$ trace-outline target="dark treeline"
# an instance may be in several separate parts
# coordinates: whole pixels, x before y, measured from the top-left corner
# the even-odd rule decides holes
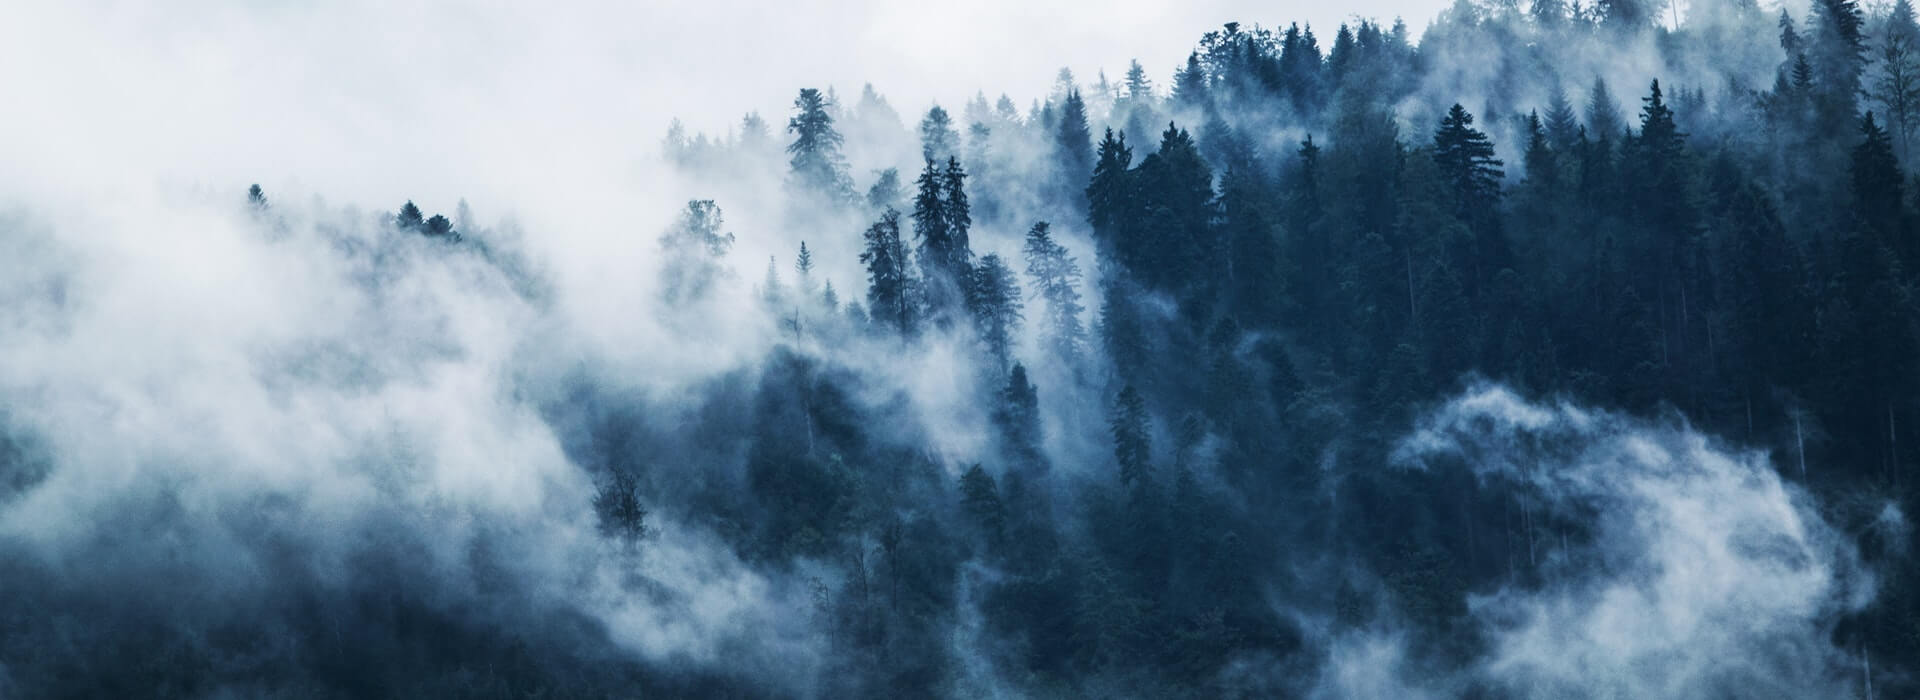
[[[1898,514],[1920,512],[1920,312],[1920,181],[1909,174],[1920,109],[1920,27],[1907,0],[1869,16],[1850,0],[1815,0],[1804,15],[1766,13],[1750,0],[1695,1],[1682,22],[1643,2],[1475,4],[1461,0],[1414,42],[1404,24],[1342,24],[1324,49],[1312,28],[1229,25],[1206,36],[1162,85],[1137,63],[1118,81],[1084,85],[1069,72],[1029,108],[979,95],[954,113],[936,105],[909,126],[871,87],[849,106],[829,90],[800,89],[782,136],[756,113],[723,139],[670,130],[665,155],[694,184],[777,176],[786,218],[810,237],[755,276],[752,313],[777,329],[764,357],[664,397],[628,390],[588,360],[516,374],[509,400],[526,403],[599,487],[589,507],[632,599],[680,609],[701,605],[641,566],[648,549],[710,541],[764,580],[805,587],[792,647],[731,639],[714,658],[629,655],[597,608],[549,598],[531,574],[509,575],[508,525],[468,543],[475,584],[415,562],[404,511],[354,525],[400,544],[367,544],[347,582],[290,569],[290,609],[262,605],[268,628],[226,612],[188,643],[158,602],[117,602],[110,586],[71,589],[33,564],[0,564],[0,577],[37,592],[0,605],[1,686],[51,695],[207,695],[233,689],[294,696],[1323,697],[1361,693],[1334,672],[1376,674],[1448,698],[1570,695],[1798,696],[1815,691],[1894,697],[1920,693],[1920,574]],[[1780,637],[1817,636],[1820,657],[1768,637],[1667,686],[1568,671],[1555,686],[1503,676],[1501,628],[1474,603],[1498,591],[1547,594],[1633,566],[1605,553],[1602,499],[1557,506],[1460,458],[1409,467],[1400,451],[1421,418],[1480,381],[1718,437],[1710,441],[1766,450],[1781,479],[1806,491],[1874,574],[1860,606],[1832,604]],[[717,198],[692,200],[657,242],[663,327],[716,311],[733,279],[734,236]],[[425,235],[448,257],[479,251],[537,309],[553,291],[466,214],[427,217],[409,201],[382,229],[409,247]],[[111,639],[35,621],[28,604],[101,608],[135,633]],[[962,378],[954,415],[929,419],[921,373],[937,365]],[[1342,640],[1391,638],[1395,655],[1342,658]],[[1515,452],[1564,456],[1581,450],[1542,437]],[[249,204],[263,222],[276,216],[256,185]],[[8,462],[27,465],[31,444],[6,442]],[[826,270],[859,271],[837,288]]]
[[[947,526],[913,529],[939,512],[837,469],[884,463],[846,451],[762,454],[756,504],[833,527],[809,534],[809,555],[880,545],[874,558],[847,553],[884,582],[835,600],[843,659],[887,673],[843,675],[858,693],[902,693],[954,672],[942,646],[969,565],[995,572],[972,593],[998,659],[1031,692],[1219,695],[1236,660],[1312,667],[1293,608],[1322,611],[1335,627],[1408,620],[1418,657],[1437,668],[1469,667],[1481,647],[1465,600],[1472,592],[1538,584],[1546,550],[1583,536],[1579,523],[1519,520],[1516,496],[1474,481],[1467,470],[1379,470],[1417,415],[1477,375],[1525,390],[1638,413],[1676,412],[1707,432],[1771,450],[1786,477],[1842,503],[1870,493],[1875,504],[1836,514],[1883,577],[1875,604],[1827,630],[1834,646],[1879,665],[1880,693],[1916,689],[1899,659],[1920,658],[1920,567],[1870,524],[1884,501],[1914,512],[1917,450],[1902,443],[1919,423],[1915,182],[1907,171],[1920,32],[1906,0],[1871,18],[1850,1],[1816,0],[1803,19],[1733,0],[1690,9],[1686,27],[1656,27],[1653,7],[1612,1],[1585,8],[1542,0],[1525,10],[1457,4],[1414,46],[1403,26],[1342,25],[1324,53],[1310,28],[1225,28],[1207,35],[1161,95],[1137,64],[1120,85],[1098,84],[1104,127],[1071,77],[1025,116],[975,100],[963,140],[938,106],[919,125],[924,166],[905,197],[892,171],[855,197],[830,99],[802,90],[791,125],[789,190],[822,206],[862,208],[877,220],[864,234],[865,309],[851,329],[911,340],[971,317],[986,367],[1000,458],[963,469]],[[1100,397],[1112,452],[1064,471],[1040,448],[1035,393]],[[1726,61],[1724,74],[1615,85],[1585,69],[1608,44],[1670,64]],[[1026,230],[1026,307],[1003,259],[969,255],[970,224]],[[1085,224],[1093,249],[1068,252],[1049,230]],[[1036,343],[1010,352],[1006,325],[1034,318]],[[1068,368],[1039,386],[1021,360]],[[1037,204],[1007,203],[1014,188],[1046,193]],[[690,168],[704,163],[685,141],[669,141]],[[1778,79],[1749,86],[1755,64]],[[994,150],[1026,144],[1016,163]],[[1083,326],[1083,294],[1099,312]]]

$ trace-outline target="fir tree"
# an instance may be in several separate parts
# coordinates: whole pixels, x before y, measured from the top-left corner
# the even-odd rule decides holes
[[[1086,190],[1086,197],[1089,205],[1088,217],[1097,241],[1106,246],[1117,246],[1121,227],[1131,221],[1132,217],[1127,205],[1132,201],[1129,167],[1133,153],[1126,143],[1124,131],[1118,135],[1109,127],[1098,147],[1097,158],[1091,178]]]
[[[1024,250],[1027,273],[1038,296],[1045,304],[1044,346],[1050,354],[1071,365],[1077,363],[1084,349],[1086,340],[1081,316],[1084,311],[1078,286],[1081,275],[1078,265],[1065,248],[1053,239],[1048,222],[1035,222],[1026,236]]]
[[[1500,194],[1500,183],[1504,175],[1501,161],[1495,158],[1495,149],[1484,133],[1472,128],[1474,117],[1456,102],[1442,120],[1433,137],[1433,160],[1453,190],[1461,220],[1473,221],[1482,217],[1481,212],[1491,212]]]
[[[1915,11],[1909,0],[1897,0],[1888,15],[1879,53],[1880,71],[1873,84],[1873,98],[1882,106],[1897,150],[1903,158],[1908,156],[1916,127],[1920,127],[1920,22],[1916,21]]]
[[[1012,364],[1012,348],[1024,318],[1020,289],[1015,274],[996,253],[982,257],[978,265],[973,267],[968,288],[968,305],[972,313],[976,331],[985,345],[997,371],[1006,372]]]
[[[1556,84],[1549,101],[1548,109],[1544,117],[1544,124],[1551,146],[1558,151],[1570,151],[1577,142],[1580,125],[1575,110],[1562,89]]]
[[[422,211],[409,199],[400,209],[394,220],[396,227],[403,231],[418,231],[424,227],[424,217]]]
[[[1208,78],[1202,66],[1197,51],[1189,54],[1184,68],[1176,74],[1173,87],[1173,103],[1184,108],[1197,109],[1205,105],[1208,99]]]
[[[1128,488],[1140,488],[1146,486],[1150,464],[1150,438],[1148,432],[1148,418],[1143,397],[1130,383],[1123,388],[1117,398],[1109,421],[1110,431],[1114,441],[1114,453],[1118,467],[1120,484]]]
[[[1055,157],[1058,164],[1060,183],[1068,198],[1078,204],[1081,194],[1081,183],[1086,181],[1092,168],[1094,155],[1092,151],[1090,132],[1084,102],[1076,89],[1067,95],[1055,137]]]
[[[923,159],[936,162],[959,155],[959,137],[946,110],[935,104],[927,113],[919,125],[921,138]]]
[[[911,275],[908,250],[901,236],[898,211],[887,209],[881,219],[867,229],[863,236],[866,245],[859,259],[866,267],[868,279],[867,305],[875,323],[887,327],[904,336],[913,333],[915,324],[914,293],[915,281]]]
[[[789,121],[788,130],[796,138],[787,148],[790,158],[790,186],[834,202],[851,202],[854,197],[851,181],[841,149],[844,137],[833,126],[834,119],[830,112],[832,103],[815,88],[801,89],[794,103],[796,114]]]
[[[814,266],[811,253],[805,242],[801,241],[794,265],[796,274],[795,285],[798,292],[803,298],[811,297],[814,292],[813,272]]]
[[[960,482],[961,501],[962,507],[982,533],[990,546],[998,546],[1004,537],[1005,513],[997,485],[979,464],[975,463],[963,473]]]
[[[1625,129],[1625,122],[1618,109],[1618,104],[1604,80],[1596,77],[1589,94],[1586,116],[1588,133],[1598,140],[1607,141],[1617,138]]]
[[[1854,210],[1861,224],[1877,242],[1892,247],[1900,234],[1904,197],[1902,175],[1894,155],[1890,137],[1876,122],[1873,112],[1868,112],[1860,123],[1861,143],[1853,149],[1851,174],[1854,196]]]

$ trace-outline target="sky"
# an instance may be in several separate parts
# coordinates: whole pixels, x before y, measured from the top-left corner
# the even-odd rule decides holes
[[[102,195],[115,184],[220,190],[262,181],[273,191],[325,196],[336,203],[387,207],[397,196],[418,198],[430,210],[450,210],[459,197],[517,210],[569,204],[552,184],[571,178],[632,177],[676,116],[697,130],[721,133],[751,109],[780,125],[797,88],[834,86],[850,100],[870,81],[906,116],[938,100],[953,107],[978,90],[1009,93],[1022,107],[1045,93],[1062,65],[1090,80],[1101,67],[1114,79],[1137,57],[1162,87],[1201,33],[1230,20],[1273,26],[1295,19],[1311,21],[1330,44],[1333,27],[1352,14],[1405,19],[1417,33],[1444,5],[1433,0],[1373,0],[1351,4],[1217,0],[1175,3],[1144,0],[1074,3],[1016,0],[922,3],[846,0],[779,3],[777,13],[756,0],[649,3],[455,3],[449,2],[225,3],[188,1],[160,4],[106,2],[32,3],[0,27],[0,79],[11,107],[0,111],[0,130],[29,137],[0,140],[1,189],[29,201]]]

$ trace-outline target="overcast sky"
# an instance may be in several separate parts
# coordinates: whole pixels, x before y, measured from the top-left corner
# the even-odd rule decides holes
[[[834,85],[849,99],[869,80],[908,116],[937,99],[952,106],[977,90],[1009,93],[1024,108],[1064,65],[1089,79],[1102,67],[1114,78],[1137,56],[1161,87],[1201,33],[1230,20],[1273,26],[1295,19],[1312,21],[1328,46],[1335,24],[1358,13],[1385,20],[1401,15],[1417,33],[1444,6],[1435,0],[1368,0],[1360,3],[1124,0],[1083,3],[989,0],[938,3],[725,0],[655,3],[399,3],[366,0],[331,3],[220,3],[187,1],[168,3],[28,3],[0,25],[0,80],[8,99],[0,114],[0,189],[12,198],[85,197],[118,181],[222,189],[260,180],[272,191],[322,194],[337,202],[384,206],[399,193],[421,199],[430,210],[450,209],[455,196],[514,206],[537,205],[541,188],[568,177],[609,177],[634,171],[637,156],[656,148],[668,120],[677,115],[699,130],[722,131],[750,108],[781,124],[796,87]]]

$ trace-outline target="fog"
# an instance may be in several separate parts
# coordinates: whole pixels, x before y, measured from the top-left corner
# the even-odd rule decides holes
[[[1807,180],[1860,150],[1780,134],[1765,87],[1786,74],[1772,7],[1696,2],[1629,29],[1529,25],[1517,6],[1387,0],[1342,7],[1223,2],[982,3],[921,8],[862,0],[769,7],[736,2],[530,6],[72,3],[19,9],[0,40],[0,347],[0,697],[1768,697],[1871,697],[1919,688],[1892,621],[1911,613],[1906,370],[1846,375],[1913,330],[1898,237],[1872,266],[1821,236],[1866,198]],[[1732,254],[1683,269],[1712,282],[1633,280],[1643,226],[1612,202],[1537,189],[1577,153],[1630,170],[1659,126],[1642,85],[1675,85],[1700,222],[1701,258],[1745,245],[1812,260],[1767,311],[1809,321],[1804,353],[1749,342],[1772,331],[1742,304],[1768,285]],[[1435,125],[1453,102],[1471,106],[1505,163],[1484,216],[1454,191]],[[1563,90],[1591,123],[1587,84],[1612,84],[1627,139],[1613,158],[1608,134],[1529,149],[1526,119]],[[828,182],[803,170],[804,88],[831,89]],[[888,291],[879,232],[898,209],[904,286]],[[1315,28],[1310,70],[1276,53],[1290,23]],[[1364,37],[1315,78],[1344,21]],[[950,144],[920,126],[934,104],[952,115]],[[1589,319],[1646,334],[1625,339],[1585,336]],[[1762,200],[1763,225],[1742,226],[1739,196]],[[1801,359],[1842,379],[1795,384]],[[1132,59],[1152,85],[1143,95],[1122,87]],[[901,188],[886,201],[871,189],[891,167]],[[1879,7],[1868,15],[1875,40],[1897,24]],[[1896,277],[1842,293],[1871,269]]]

